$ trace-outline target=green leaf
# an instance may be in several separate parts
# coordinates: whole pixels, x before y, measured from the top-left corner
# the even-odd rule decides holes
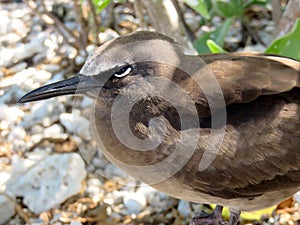
[[[217,28],[211,35],[211,38],[218,44],[222,46],[223,46],[224,42],[224,40],[229,30],[233,20],[233,18],[227,18],[222,25]]]
[[[104,9],[105,9],[110,2],[110,0],[92,0],[92,1],[97,13],[99,13]]]
[[[243,13],[243,4],[242,0],[231,0],[227,1],[221,0],[217,0],[215,4],[216,12],[221,16],[225,18],[228,18],[236,16],[241,16]]]
[[[206,44],[211,52],[212,53],[221,53],[226,52],[222,47],[212,40],[210,39],[206,41]]]
[[[249,0],[243,3],[243,7],[244,9],[253,5],[260,5],[265,6],[271,1],[269,0]]]
[[[300,60],[300,33],[300,19],[297,19],[294,26],[291,31],[287,34],[279,38],[272,42],[270,46],[266,49],[265,53],[270,54],[276,54],[285,56]]]
[[[232,18],[227,18],[224,23],[215,30],[211,32],[206,33],[203,35],[193,43],[193,44],[195,48],[200,54],[207,53],[211,53],[211,52],[206,43],[209,39],[213,40],[215,43],[221,46],[223,46],[224,40],[229,30],[231,24],[233,20]]]
[[[187,5],[193,9],[205,18],[208,19],[210,19],[210,16],[208,12],[206,2],[203,0],[184,0],[183,2],[187,4]]]

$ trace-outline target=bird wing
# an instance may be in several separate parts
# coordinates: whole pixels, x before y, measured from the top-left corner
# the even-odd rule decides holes
[[[199,183],[196,187],[201,187],[203,192],[207,191],[212,195],[229,198],[257,196],[265,192],[300,186],[300,89],[294,87],[300,87],[300,62],[282,57],[251,53],[208,55],[203,58],[218,80],[222,89],[227,107],[227,124],[225,137],[218,155],[208,169],[197,174]]]
[[[280,93],[288,91],[295,87],[300,87],[300,62],[289,58],[272,55],[267,55],[259,53],[233,53],[229,54],[216,54],[201,56],[219,82],[227,105],[232,103],[247,102],[251,101],[262,95],[267,95]]]

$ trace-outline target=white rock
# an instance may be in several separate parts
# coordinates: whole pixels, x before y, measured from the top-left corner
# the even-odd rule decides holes
[[[7,79],[6,79],[2,82],[1,82],[0,86],[3,87],[14,85],[21,85],[32,84],[32,77],[36,74],[37,70],[35,68],[31,67],[28,68],[23,70],[17,73],[13,76]]]
[[[118,177],[126,177],[127,175],[121,170],[112,164],[108,163],[104,170],[104,171],[106,178],[111,179]]]
[[[11,176],[9,172],[2,171],[4,172],[0,172],[0,192],[3,192],[4,191],[6,187],[6,183],[10,178]]]
[[[88,97],[86,97],[84,96],[82,100],[80,105],[82,108],[86,108],[92,106],[94,104],[94,100]]]
[[[60,65],[52,64],[43,64],[41,68],[41,69],[51,73],[54,73],[60,70]]]
[[[65,109],[63,104],[54,99],[49,99],[51,100],[43,101],[35,103],[31,109],[31,113],[22,123],[25,128],[29,128],[35,124],[39,123],[46,127],[50,126],[52,124],[59,119],[60,114],[65,112]]]
[[[48,81],[51,77],[52,76],[50,72],[43,70],[37,70],[35,74],[32,79],[33,79],[34,82],[40,83],[44,83]]]
[[[60,122],[66,129],[69,133],[72,133],[73,131],[73,114],[69,113],[64,113],[60,114],[59,118]]]
[[[102,198],[103,200],[104,192],[103,187],[102,189],[103,184],[99,179],[95,178],[89,178],[87,182],[87,187],[86,191],[92,198],[94,202],[99,202]]]
[[[6,89],[4,94],[0,97],[0,104],[11,104],[11,103],[15,104],[18,100],[20,98],[26,93],[22,90],[21,91],[19,86],[14,84],[9,87],[5,88]]]
[[[84,117],[80,116],[78,111],[74,110],[73,109],[73,113],[64,113],[59,116],[60,123],[66,128],[68,132],[73,133],[81,138],[85,140],[90,140],[93,138],[92,137],[90,129],[90,124],[88,120]]]
[[[78,65],[82,65],[84,62],[86,58],[87,57],[81,56],[83,55],[79,55],[77,56],[76,56],[75,60],[75,64]]]
[[[73,195],[78,193],[82,187],[82,182],[86,175],[85,164],[81,157],[76,153],[72,153],[68,154],[55,154],[39,160],[32,161],[30,166],[21,164],[22,169],[21,171],[19,165],[14,164],[12,175],[12,178],[8,181],[7,190],[12,196],[22,196],[24,199],[24,204],[27,205],[30,210],[35,213],[40,213],[55,207]]]
[[[20,126],[17,126],[13,128],[10,133],[8,137],[8,141],[13,142],[17,139],[24,139],[26,136],[26,132],[24,128]]]
[[[5,67],[9,66],[14,62],[19,62],[27,58],[31,58],[34,54],[42,52],[46,50],[46,48],[43,43],[47,36],[46,32],[41,32],[37,37],[31,40],[31,42],[24,44],[20,44],[15,48],[2,48],[0,56],[0,67]]]
[[[36,145],[36,144],[41,143],[39,142],[43,139],[44,135],[42,134],[34,134],[30,136],[30,140],[31,141],[27,142],[27,146],[25,146],[29,149]]]
[[[146,206],[146,200],[145,196],[140,193],[129,193],[128,195],[124,196],[124,197],[123,201],[125,206],[128,210],[129,214],[134,214],[136,215],[140,213]]]
[[[68,134],[64,133],[63,134],[64,130],[62,126],[58,124],[55,124],[49,127],[44,129],[44,137],[47,138],[63,140],[66,140],[68,138]]]
[[[12,125],[16,123],[18,120],[24,116],[24,112],[17,107],[13,106],[10,107],[6,105],[0,105],[0,120],[6,120],[8,124]]]
[[[190,203],[186,201],[180,200],[177,208],[178,212],[181,216],[185,218],[190,216],[191,214],[191,210]]]
[[[26,62],[21,62],[17,64],[11,67],[10,66],[10,70],[12,73],[16,73],[21,71],[25,69],[28,65]]]
[[[111,29],[107,29],[103,32],[100,32],[99,34],[99,38],[101,41],[102,42],[106,42],[114,38],[120,37],[119,36],[119,34],[115,31]]]
[[[67,72],[63,71],[60,71],[60,72],[54,75],[51,79],[46,82],[46,84],[49,84],[60,81],[64,79],[64,74]]]
[[[90,55],[94,53],[97,47],[96,45],[90,44],[92,45],[88,45],[86,48],[86,52],[87,50],[88,55]]]
[[[295,194],[294,193],[294,198],[300,205],[300,191]]]
[[[44,128],[41,126],[37,124],[35,125],[31,128],[31,134],[33,135],[38,134],[42,134],[44,132]]]
[[[11,217],[15,214],[14,204],[8,199],[3,195],[0,195],[0,225],[5,224],[6,224]]]
[[[154,189],[154,190],[152,193],[150,190],[148,194],[146,194],[147,203],[151,205],[151,206],[155,208],[155,211],[160,212],[165,210],[169,208],[174,205],[174,199],[169,197],[169,196],[165,194]]]

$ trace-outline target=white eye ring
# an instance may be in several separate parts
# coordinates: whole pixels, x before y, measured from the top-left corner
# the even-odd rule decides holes
[[[127,75],[131,72],[132,68],[132,67],[128,65],[123,67],[113,75],[116,76],[114,77],[121,78]]]

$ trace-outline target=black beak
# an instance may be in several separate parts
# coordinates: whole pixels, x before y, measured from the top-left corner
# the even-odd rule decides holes
[[[101,86],[102,85],[97,84],[97,83],[92,77],[88,76],[77,75],[77,76],[71,78],[66,80],[43,86],[28,93],[18,100],[18,103],[32,102],[33,101],[48,99],[53,97],[65,95],[71,95],[84,93],[92,89],[93,88]]]

